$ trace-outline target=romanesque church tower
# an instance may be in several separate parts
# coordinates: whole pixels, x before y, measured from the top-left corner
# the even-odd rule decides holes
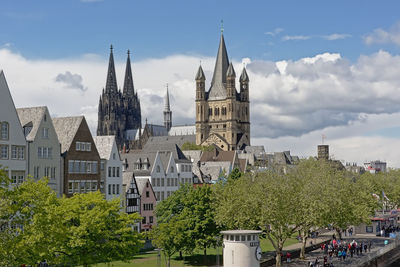
[[[127,59],[123,91],[119,89],[118,90],[116,77],[112,46],[111,45],[106,85],[105,90],[104,87],[100,98],[98,108],[98,121],[97,134],[98,136],[111,135],[115,135],[117,143],[120,149],[126,142],[126,131],[129,130],[141,128],[141,115],[140,102],[134,88],[131,67],[130,56],[129,49]]]
[[[214,144],[226,151],[231,150],[242,149],[246,146],[250,145],[250,130],[249,89],[249,79],[245,68],[244,67],[239,79],[240,87],[239,94],[236,89],[236,75],[233,66],[229,61],[224,39],[222,31],[210,90],[205,91],[205,82],[206,78],[200,65],[196,77],[196,144],[201,145],[209,145]]]

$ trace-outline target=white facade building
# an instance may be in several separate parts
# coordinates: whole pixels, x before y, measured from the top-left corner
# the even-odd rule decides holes
[[[28,174],[34,178],[39,179],[46,176],[49,180],[48,185],[56,192],[58,197],[62,196],[63,189],[62,186],[63,184],[61,172],[61,165],[60,144],[50,115],[47,107],[34,107],[30,108],[18,108],[17,111],[27,142],[27,161],[28,159],[27,170]]]
[[[21,183],[25,180],[26,176],[27,161],[26,158],[26,140],[15,107],[14,103],[3,72],[4,71],[0,70],[0,163],[1,167],[5,168],[8,175],[11,179],[11,183],[15,185]]]
[[[101,187],[103,184],[103,191],[107,200],[114,198],[120,198],[123,194],[123,190],[122,163],[115,139],[115,136],[97,136],[93,138],[101,159]]]

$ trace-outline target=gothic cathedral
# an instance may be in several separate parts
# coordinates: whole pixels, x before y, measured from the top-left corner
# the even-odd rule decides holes
[[[102,95],[100,97],[98,109],[98,121],[97,134],[98,136],[111,135],[115,135],[118,146],[120,148],[127,142],[126,131],[129,130],[141,128],[141,115],[140,102],[134,89],[133,82],[129,50],[128,53],[123,91],[119,89],[118,90],[115,70],[112,45],[111,47],[106,84],[105,90],[103,87]]]
[[[199,68],[195,79],[196,83],[196,145],[209,145],[214,144],[226,151],[231,150],[238,150],[250,145],[250,125],[249,94],[249,80],[245,67],[240,76],[240,93],[237,92],[235,83],[236,75],[233,66],[229,61],[225,44],[223,33],[221,31],[221,37],[211,85],[208,91],[205,90],[205,76],[201,65]]]

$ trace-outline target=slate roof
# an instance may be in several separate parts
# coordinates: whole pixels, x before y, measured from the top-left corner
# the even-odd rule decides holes
[[[233,163],[233,162],[235,158],[235,151],[220,151],[216,149],[212,150],[214,151],[207,151],[203,152],[201,157],[200,160],[202,162],[207,162],[211,161],[218,162],[222,162],[227,161]]]
[[[137,178],[137,176],[150,176],[150,173],[154,163],[157,152],[132,151],[129,153],[123,153],[121,154],[121,158],[123,161],[127,160],[128,164],[126,168],[126,172],[133,172]],[[149,169],[144,169],[136,170],[134,166],[137,161],[145,162],[147,161],[150,165]]]
[[[211,85],[208,96],[208,99],[211,100],[225,99],[227,95],[226,88],[225,89],[226,81],[226,75],[229,64],[229,61],[227,52],[223,35],[221,33],[221,37],[216,61],[212,80]]]
[[[200,65],[197,73],[195,78],[196,80],[200,80],[204,79],[204,80],[206,79],[202,68],[201,65]]]
[[[241,74],[240,79],[241,83],[243,81],[249,81],[249,78],[247,74],[246,68],[243,68],[242,74]]]
[[[72,117],[68,117],[52,118],[53,122],[59,141],[61,144],[61,153],[63,153],[69,149],[78,129],[84,118],[84,116],[76,116]]]
[[[126,190],[130,189],[129,188],[128,184],[129,186],[133,177],[134,179],[134,175],[133,172],[128,172],[124,171],[123,173],[122,171],[123,184],[126,185]]]
[[[192,135],[193,142],[195,142],[195,139],[196,129],[195,125],[183,125],[179,126],[172,126],[168,133],[169,136],[173,136],[188,135]]]
[[[187,161],[187,159],[184,154],[179,147],[183,145],[183,143],[188,142],[194,142],[195,140],[195,136],[160,136],[156,137],[150,137],[146,143],[143,148],[143,151],[149,152],[166,151],[171,151],[176,162],[179,162],[179,160],[183,160]]]
[[[111,156],[112,148],[115,141],[115,136],[94,136],[93,139],[95,143],[97,149],[101,159],[104,159],[109,160]]]
[[[18,116],[21,123],[22,127],[27,126],[32,126],[32,130],[30,132],[26,137],[27,142],[28,141],[32,141],[34,140],[39,129],[39,126],[42,119],[46,111],[47,107],[43,106],[39,107],[21,108],[17,109]]]

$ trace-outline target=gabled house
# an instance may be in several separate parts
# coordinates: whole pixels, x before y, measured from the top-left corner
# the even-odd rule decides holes
[[[27,142],[27,157],[28,161],[27,168],[28,174],[33,176],[36,180],[46,176],[49,180],[48,185],[56,192],[58,196],[62,196],[61,164],[60,145],[51,117],[47,107],[18,108],[17,111]]]
[[[100,185],[100,173],[99,169],[100,161],[100,157],[88,126],[84,116],[76,116],[74,117],[69,117],[53,118],[53,123],[57,133],[61,146],[61,151],[64,181],[63,192],[66,196],[71,196],[75,193],[84,193],[98,190]]]
[[[123,187],[122,193],[123,193],[122,197],[123,201],[122,200],[123,205],[122,205],[126,213],[130,214],[136,212],[140,214],[141,201],[141,197],[139,193],[138,187],[133,172],[123,172],[123,184],[122,189]],[[134,230],[140,232],[140,222],[139,222],[134,225]]]
[[[140,210],[140,214],[143,218],[141,224],[141,231],[148,231],[153,228],[156,224],[156,217],[154,212],[157,201],[155,196],[154,191],[149,179],[145,178],[137,178],[136,180],[140,197],[140,201],[141,205]]]
[[[8,86],[3,71],[0,69],[0,166],[6,168],[7,175],[11,178],[11,181],[14,185],[22,183],[26,177],[27,160],[26,159],[26,141],[21,124],[19,120],[13,100]]]
[[[100,170],[101,178],[101,182],[100,186],[103,194],[104,193],[107,200],[117,197],[120,198],[122,194],[122,185],[123,181],[122,174],[122,163],[118,149],[116,141],[115,136],[97,136],[92,138],[95,143],[101,159]]]
[[[188,183],[193,184],[192,171],[192,166],[191,161],[187,159],[177,145],[167,147],[160,144],[149,147],[149,142],[145,145],[149,150],[142,150],[129,153],[122,153],[121,156],[124,162],[124,171],[133,172],[137,180],[138,179],[145,178],[149,180],[154,189],[157,201],[161,201],[165,199],[178,189],[181,184]],[[161,149],[163,150],[157,150],[157,147]]]

